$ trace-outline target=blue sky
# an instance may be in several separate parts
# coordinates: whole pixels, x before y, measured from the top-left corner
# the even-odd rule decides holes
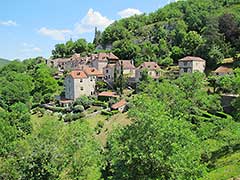
[[[103,29],[115,20],[135,14],[152,12],[165,5],[170,1],[168,0],[123,0],[119,1],[107,0],[89,0],[85,1],[79,0],[1,0],[0,5],[0,57],[10,59],[23,59],[31,57],[42,56],[47,58],[51,55],[51,51],[55,44],[65,42],[71,38],[75,39],[82,38],[92,41],[94,28],[96,25],[99,29]]]

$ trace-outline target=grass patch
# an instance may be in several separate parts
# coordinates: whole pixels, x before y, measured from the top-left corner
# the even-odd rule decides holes
[[[227,180],[231,178],[235,178],[240,176],[240,151],[237,151],[237,152],[227,155],[219,159],[215,162],[215,168],[207,174],[206,174],[204,178],[201,178],[201,180]]]

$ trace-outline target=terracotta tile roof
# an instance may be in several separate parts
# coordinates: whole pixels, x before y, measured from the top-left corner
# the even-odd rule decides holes
[[[131,60],[120,60],[119,62],[120,66],[122,62],[123,68],[124,69],[135,69],[136,68],[131,62]]]
[[[160,68],[156,62],[145,62],[141,64],[138,68],[140,69],[144,69],[155,70],[160,69]]]
[[[219,67],[213,72],[218,73],[229,73],[233,72],[233,69],[225,66],[221,66]]]
[[[112,109],[117,109],[126,105],[127,103],[125,99],[122,99],[122,100],[116,103],[111,106]]]
[[[118,97],[117,93],[115,92],[102,92],[98,94],[98,96],[111,97]]]
[[[183,58],[178,61],[198,61],[205,62],[205,60],[199,57],[189,56],[187,56]]]
[[[102,77],[103,75],[103,73],[102,73],[98,70],[95,68],[93,68],[87,67],[83,69],[85,73],[89,76],[94,75],[92,76]]]
[[[70,74],[71,75],[73,79],[78,79],[87,78],[87,76],[84,71],[78,70],[73,70],[75,71],[71,71]]]
[[[112,53],[100,53],[96,56],[94,57],[97,58],[98,61],[103,61],[114,60],[118,60],[119,58]]]

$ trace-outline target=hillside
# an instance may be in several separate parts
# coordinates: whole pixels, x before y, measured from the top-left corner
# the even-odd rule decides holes
[[[105,29],[102,33],[96,32],[94,43],[100,45],[104,48],[112,47],[113,52],[122,59],[134,59],[136,64],[140,64],[143,60],[156,61],[162,65],[169,65],[176,61],[183,56],[191,55],[200,56],[207,60],[208,67],[214,67],[225,58],[234,56],[238,52],[240,43],[240,17],[239,13],[240,5],[240,0],[203,0],[199,1],[191,0],[186,1],[179,1],[175,3],[172,3],[148,15],[146,14],[135,16],[117,21]]]
[[[11,61],[4,59],[0,58],[0,68],[9,63]]]

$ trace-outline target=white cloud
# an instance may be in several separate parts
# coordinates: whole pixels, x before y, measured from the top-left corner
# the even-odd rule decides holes
[[[7,21],[0,21],[0,25],[5,26],[17,26],[17,23],[15,21],[9,20]]]
[[[39,33],[45,36],[48,36],[55,40],[63,41],[67,38],[65,37],[69,35],[73,32],[71,30],[65,29],[49,29],[45,27],[43,27],[39,29],[38,32]]]
[[[114,22],[113,20],[109,19],[101,14],[100,12],[96,11],[95,11],[91,8],[90,8],[85,16],[86,17],[83,17],[81,21],[75,24],[75,26],[74,33],[79,34],[85,33],[88,32],[92,32],[94,29],[96,27],[100,29],[103,29],[108,26]]]
[[[38,52],[38,53],[42,51],[41,48],[37,47],[33,44],[25,43],[26,42],[22,43],[22,47],[21,51],[27,53]]]
[[[168,4],[173,3],[179,1],[177,0],[169,0],[168,3]]]
[[[132,8],[128,8],[123,10],[119,12],[118,11],[118,15],[122,16],[121,17],[121,18],[125,18],[135,15],[139,15],[143,13],[140,11],[140,10]]]

